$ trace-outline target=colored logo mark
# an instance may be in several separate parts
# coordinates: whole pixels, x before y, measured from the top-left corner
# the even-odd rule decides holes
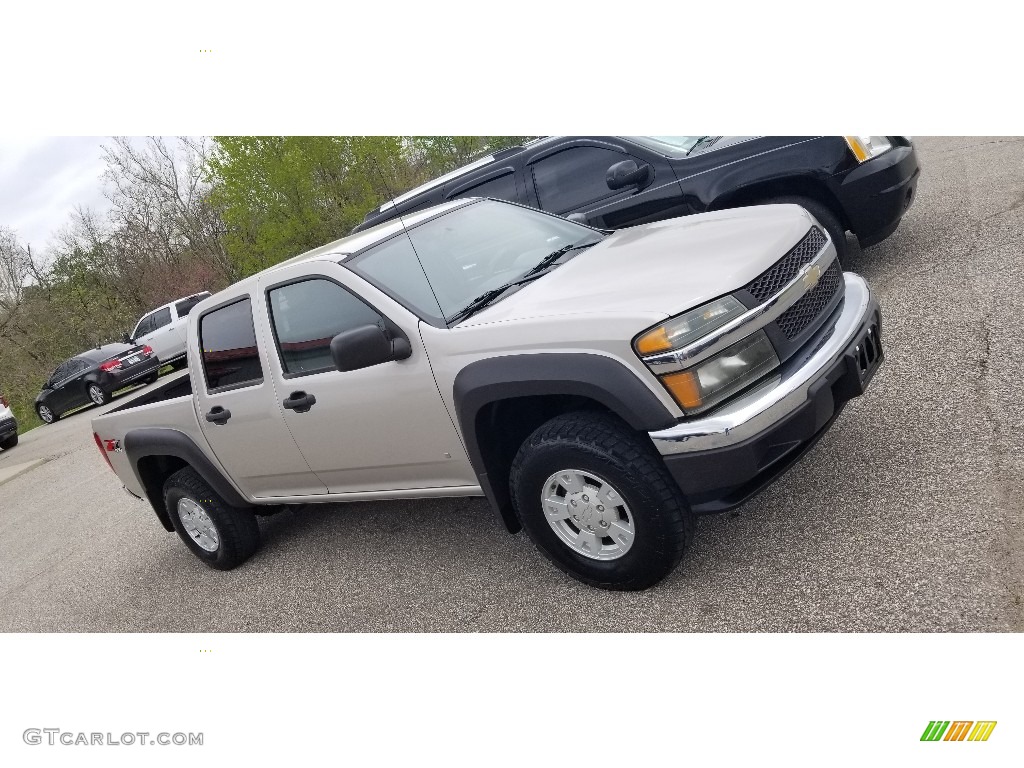
[[[920,741],[987,741],[998,721],[930,721],[921,737]]]

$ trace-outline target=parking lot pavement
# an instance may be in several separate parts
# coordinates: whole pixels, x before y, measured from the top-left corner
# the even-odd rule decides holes
[[[89,429],[94,408],[23,435],[19,446],[0,455],[0,465],[48,459],[0,487],[0,631],[359,631],[416,630],[643,631],[991,631],[1024,629],[1021,599],[1024,533],[1024,385],[1021,374],[1024,344],[1019,328],[1024,305],[1024,139],[970,137],[916,140],[923,168],[917,201],[894,236],[863,254],[853,247],[851,268],[865,275],[881,300],[886,361],[866,395],[851,402],[828,435],[788,475],[738,512],[699,519],[695,543],[680,568],[661,585],[642,593],[608,593],[576,584],[549,565],[523,535],[507,536],[482,499],[434,500],[312,506],[261,519],[264,548],[244,566],[225,574],[205,568],[159,525],[149,507],[128,497],[98,455]]]

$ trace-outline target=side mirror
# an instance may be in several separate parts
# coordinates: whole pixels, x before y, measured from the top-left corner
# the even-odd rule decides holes
[[[581,213],[573,213],[566,217],[570,221],[572,221],[581,224],[587,225],[588,221],[587,217]]]
[[[133,340],[127,332],[124,332],[122,338],[122,342],[126,344],[133,344],[134,342]]]
[[[617,190],[629,187],[636,187],[640,190],[649,183],[651,169],[649,165],[638,166],[634,160],[624,160],[613,165],[607,170],[606,181],[608,187],[613,190]]]
[[[338,334],[330,342],[331,355],[336,368],[340,371],[345,372],[369,367],[394,360],[407,359],[411,354],[411,346],[407,338],[401,337],[390,339],[380,326],[367,324]]]

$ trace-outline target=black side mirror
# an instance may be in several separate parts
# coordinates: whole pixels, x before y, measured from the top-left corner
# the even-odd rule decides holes
[[[330,347],[332,358],[337,369],[343,372],[356,370],[395,360],[402,360],[411,356],[411,346],[407,338],[401,336],[391,339],[380,326],[367,324],[338,334],[331,340]]]
[[[640,190],[649,183],[651,167],[647,165],[638,166],[634,160],[624,160],[613,165],[607,170],[606,181],[608,187],[613,190],[617,190],[629,187],[636,187]]]
[[[127,332],[124,332],[122,338],[122,342],[126,344],[133,344],[134,342],[133,340]]]

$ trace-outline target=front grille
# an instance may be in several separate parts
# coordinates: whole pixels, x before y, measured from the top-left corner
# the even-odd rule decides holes
[[[761,304],[776,294],[787,284],[794,279],[803,266],[813,260],[827,242],[827,238],[818,227],[812,227],[801,241],[774,265],[746,286],[746,290]]]
[[[803,296],[780,316],[777,321],[778,326],[788,339],[792,339],[800,334],[819,314],[823,312],[834,296],[842,281],[842,272],[838,261],[833,261],[831,265],[822,276],[817,285]]]

